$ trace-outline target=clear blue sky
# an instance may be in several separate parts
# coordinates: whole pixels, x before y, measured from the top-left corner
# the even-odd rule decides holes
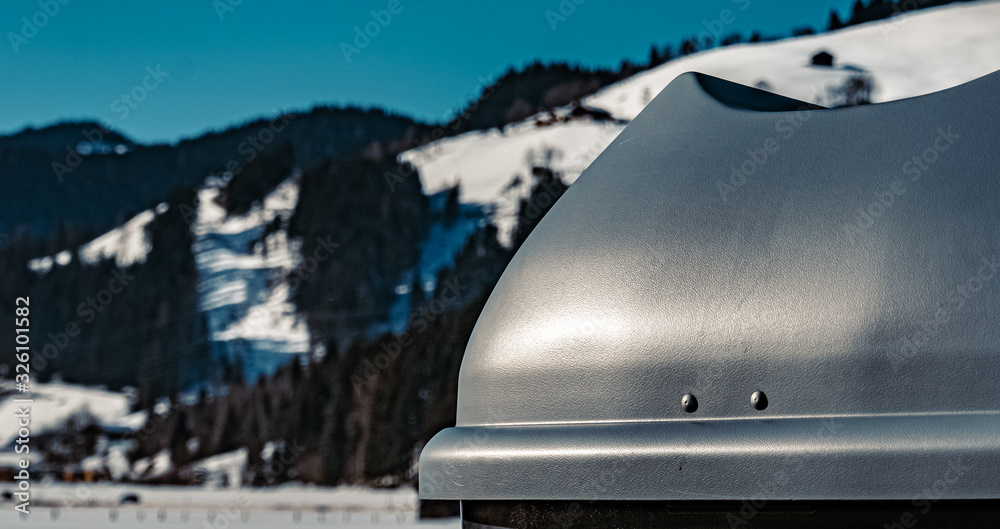
[[[718,19],[722,9],[731,9],[736,17],[725,31],[783,33],[802,25],[824,27],[831,7],[845,14],[852,0],[713,0],[631,3],[617,0],[510,0],[502,2],[440,2],[401,0],[397,12],[372,40],[347,62],[340,43],[353,43],[356,27],[374,23],[370,10],[385,10],[392,0],[317,1],[209,0],[142,1],[40,0],[59,6],[54,16],[42,15],[39,0],[2,0],[0,14],[0,134],[69,119],[97,119],[141,142],[170,141],[225,127],[278,110],[302,110],[318,104],[379,106],[432,122],[444,120],[481,88],[480,78],[493,79],[512,65],[519,66],[536,59],[567,61],[589,66],[615,66],[624,58],[645,60],[651,43],[678,43],[682,37],[705,30],[704,22]],[[144,82],[152,90],[136,89],[145,99],[130,108],[119,98]],[[560,4],[576,8],[553,29],[545,11],[560,12]],[[43,27],[25,28],[22,17],[46,22]],[[145,79],[158,65],[167,77]]]

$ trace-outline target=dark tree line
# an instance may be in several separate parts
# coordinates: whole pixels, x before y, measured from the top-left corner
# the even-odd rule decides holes
[[[415,173],[391,187],[385,181],[383,174],[400,172],[392,154],[376,160],[361,157],[329,162],[305,172],[301,178],[299,202],[290,223],[289,236],[302,239],[301,255],[321,257],[304,261],[294,275],[296,279],[295,299],[317,340],[347,342],[376,321],[384,320],[395,297],[394,288],[401,274],[416,265],[420,252],[420,243],[429,225],[428,202],[422,191],[419,175]],[[328,258],[324,258],[323,245],[338,245]]]
[[[866,2],[861,0],[855,0],[850,13],[846,20],[842,20],[835,10],[831,10],[827,27],[831,31],[863,23],[886,19],[898,14],[905,14],[916,10],[950,4],[950,3],[970,1],[971,0],[870,0]]]
[[[306,113],[293,113],[258,120],[170,145],[136,145],[116,132],[93,122],[68,123],[0,138],[0,233],[29,232],[33,238],[48,241],[64,227],[72,227],[73,243],[82,243],[126,220],[133,213],[154,207],[175,188],[193,188],[201,184],[207,175],[241,170],[264,154],[287,144],[294,147],[291,157],[292,166],[308,168],[330,159],[356,155],[374,142],[383,142],[398,151],[428,141],[431,127],[408,118],[375,109],[343,108],[316,108]],[[81,156],[77,151],[78,144],[92,144],[91,139],[105,143],[126,145],[130,150],[124,154],[97,152]]]
[[[32,375],[35,380],[46,381],[58,374],[68,381],[119,388],[126,386],[138,386],[147,400],[184,389],[207,376],[207,349],[204,325],[198,307],[199,299],[195,289],[198,279],[190,249],[191,237],[177,205],[194,200],[194,191],[175,190],[167,201],[172,207],[146,226],[152,246],[145,262],[119,269],[111,259],[85,266],[75,255],[67,266],[55,266],[42,277],[27,269],[26,257],[34,254],[39,246],[23,235],[8,242],[0,256],[4,272],[0,285],[4,299],[31,296]],[[12,327],[4,325],[0,334],[13,342]],[[0,310],[3,317],[13,321],[12,308],[5,305]]]

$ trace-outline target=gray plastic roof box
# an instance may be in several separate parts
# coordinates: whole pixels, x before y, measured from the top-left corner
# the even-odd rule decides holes
[[[426,499],[549,501],[691,501],[757,499],[790,501],[953,500],[1000,499],[1000,115],[1000,72],[939,93],[895,102],[828,110],[700,74],[687,73],[669,84],[560,198],[516,254],[492,294],[472,334],[460,373],[457,426],[438,433],[425,448],[420,459],[420,496]]]

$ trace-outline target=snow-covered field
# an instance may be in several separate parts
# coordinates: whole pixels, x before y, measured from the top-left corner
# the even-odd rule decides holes
[[[460,183],[460,200],[466,203],[489,204],[494,206],[494,221],[498,227],[502,243],[507,243],[514,224],[518,200],[530,192],[531,166],[547,164],[554,170],[562,172],[566,182],[571,183],[611,142],[625,128],[622,124],[585,119],[559,122],[539,127],[534,117],[520,123],[506,127],[504,131],[494,130],[472,132],[441,140],[401,154],[400,159],[411,163],[418,168],[425,192],[436,192]],[[510,185],[518,178],[521,185]]]
[[[0,527],[13,527],[95,529],[106,529],[110,527],[136,528],[143,527],[166,529],[197,528],[201,529],[252,528],[311,527],[332,526],[348,528],[444,528],[457,529],[461,527],[460,519],[419,520],[412,514],[373,515],[352,513],[288,512],[259,512],[247,513],[246,517],[240,512],[231,513],[220,511],[214,512],[193,510],[186,512],[166,512],[161,516],[158,511],[141,510],[129,508],[116,512],[99,509],[85,509],[63,510],[41,509],[26,518],[10,509],[0,510]]]
[[[120,483],[66,483],[39,479],[31,483],[31,516],[24,517],[14,510],[15,502],[5,496],[16,491],[16,483],[0,481],[0,527],[12,527],[15,523],[38,527],[102,527],[109,524],[131,527],[149,524],[158,527],[207,527],[251,527],[334,524],[349,527],[456,527],[456,520],[418,521],[416,516],[418,503],[416,491],[410,488],[376,489],[348,486],[333,488],[311,486],[291,483],[272,488],[155,486]],[[57,383],[33,385],[31,394],[9,393],[0,398],[0,416],[13,417],[16,398],[29,397],[35,400],[31,405],[33,436],[62,427],[74,414],[87,411],[105,427],[138,430],[145,419],[145,413],[128,414],[130,400],[127,394]],[[246,459],[246,450],[202,460],[198,465],[209,471],[239,472],[243,464],[233,459]],[[21,457],[9,449],[9,444],[16,436],[15,421],[0,421],[0,463],[10,467]],[[131,470],[132,474],[142,473],[141,466],[158,464],[154,459],[147,462],[140,460]],[[121,500],[127,496],[135,501],[123,505]],[[237,484],[240,480],[233,475],[228,481]],[[87,459],[103,460],[106,454]],[[6,382],[0,391],[10,391]],[[34,456],[33,463],[39,462],[39,456]]]
[[[374,513],[411,513],[417,510],[417,493],[412,488],[382,489],[348,486],[334,488],[311,486],[292,483],[270,488],[157,486],[113,483],[86,483],[42,482],[32,484],[32,505],[43,507],[56,506],[66,508],[103,508],[118,507],[125,495],[135,495],[137,505],[148,509],[161,507],[176,510],[185,508],[206,510],[229,504],[247,511],[275,510],[320,510]],[[0,493],[16,488],[13,483],[0,482]]]
[[[378,515],[351,513],[289,512],[255,512],[249,513],[218,511],[214,512],[194,510],[185,512],[164,512],[161,518],[160,512],[127,508],[116,512],[102,509],[40,509],[26,518],[10,509],[0,510],[0,527],[13,527],[95,529],[106,529],[110,527],[136,528],[143,527],[166,529],[197,528],[201,529],[252,528],[311,527],[332,526],[348,528],[444,528],[457,529],[461,527],[460,519],[419,520],[412,514],[384,514]]]
[[[412,489],[376,490],[358,487],[339,487],[335,489],[290,485],[267,489],[221,489],[97,484],[53,484],[34,485],[30,516],[24,516],[14,510],[14,502],[0,500],[0,527],[11,527],[15,523],[38,527],[103,527],[107,525],[126,527],[151,526],[163,528],[176,527],[280,527],[288,525],[335,525],[345,527],[458,527],[457,519],[431,520],[418,520],[416,492]],[[127,495],[134,495],[139,503],[120,505],[120,500]],[[13,489],[13,484],[0,483],[0,492]]]

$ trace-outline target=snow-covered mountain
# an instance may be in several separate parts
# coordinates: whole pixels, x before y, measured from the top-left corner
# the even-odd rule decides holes
[[[288,278],[300,261],[299,242],[288,240],[286,227],[297,203],[299,173],[295,173],[266,195],[261,203],[243,215],[229,216],[217,200],[225,181],[217,177],[208,177],[198,192],[197,208],[190,228],[195,238],[192,250],[201,281],[198,287],[201,309],[205,314],[214,357],[234,363],[238,358],[249,380],[261,373],[270,373],[290,359],[289,354],[306,355],[311,350],[307,325],[297,314],[289,297]],[[67,266],[75,257],[86,265],[93,265],[103,260],[113,260],[120,268],[144,262],[151,248],[148,226],[155,218],[169,210],[166,203],[142,212],[117,227],[81,246],[75,254],[69,250],[30,260],[27,267],[42,276],[56,266]],[[267,230],[273,224],[277,229]]]
[[[462,201],[489,205],[497,211],[495,219],[504,242],[508,241],[516,212],[517,200],[528,192],[527,186],[510,186],[518,175],[522,183],[532,164],[545,163],[545,152],[553,152],[550,164],[570,184],[641,110],[676,76],[692,70],[822,105],[837,104],[838,91],[850,77],[862,76],[872,82],[871,102],[884,102],[939,91],[988,74],[1000,68],[1000,1],[956,4],[901,14],[892,18],[817,35],[791,38],[773,42],[742,44],[713,49],[676,59],[607,87],[583,100],[584,107],[605,110],[620,121],[614,122],[583,119],[553,120],[544,115],[535,116],[501,130],[475,131],[444,139],[404,153],[400,158],[418,167],[425,189],[434,190],[460,183]],[[823,50],[833,55],[833,66],[811,66],[812,57]],[[559,109],[555,115],[567,116],[570,109]]]
[[[270,374],[297,356],[301,359],[324,354],[323,346],[313,348],[307,323],[296,309],[290,284],[298,281],[293,276],[302,260],[301,241],[288,238],[288,225],[298,202],[301,171],[296,169],[289,177],[269,192],[245,214],[229,215],[220,200],[228,181],[225,177],[209,176],[199,189],[190,227],[194,240],[191,249],[198,272],[199,307],[205,318],[213,360],[242,366],[244,379],[252,381],[262,374]],[[407,330],[413,286],[418,284],[427,298],[434,293],[438,272],[452,263],[470,235],[487,223],[483,208],[475,203],[460,205],[451,217],[447,212],[448,190],[428,192],[430,223],[421,244],[418,265],[402,273],[396,282],[393,305],[382,318],[372,315],[365,337],[373,337],[386,332],[401,332]],[[76,253],[66,250],[29,261],[28,268],[40,275],[48,274],[53,267],[66,266],[75,258],[87,266],[112,259],[120,268],[144,262],[152,247],[149,225],[158,216],[169,211],[166,203],[142,212],[110,231],[81,246]]]
[[[476,131],[437,141],[402,154],[400,158],[418,168],[425,192],[436,192],[459,183],[461,202],[491,205],[502,243],[508,243],[515,219],[518,201],[529,193],[532,166],[548,164],[552,169],[563,173],[567,182],[572,182],[611,142],[624,129],[624,124],[611,121],[597,121],[589,117],[568,119],[566,109],[561,109],[554,117],[539,115],[507,127],[503,130]]]
[[[821,105],[829,104],[830,94],[852,76],[867,75],[875,82],[871,102],[886,102],[930,93],[958,85],[1000,69],[1000,2],[959,3],[901,14],[886,20],[873,22],[817,35],[791,38],[773,42],[734,45],[685,56],[607,87],[584,100],[585,104],[604,109],[620,119],[633,119],[657,93],[682,72],[696,71]],[[833,67],[812,66],[809,60],[821,50],[834,55]]]

